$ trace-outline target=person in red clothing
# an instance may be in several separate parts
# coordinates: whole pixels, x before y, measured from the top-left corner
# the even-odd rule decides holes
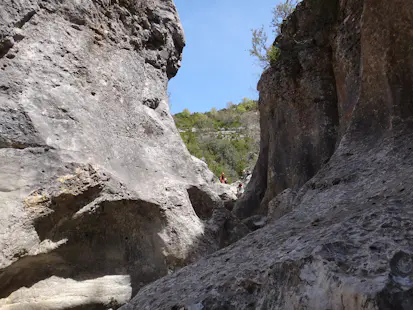
[[[220,178],[219,179],[221,183],[225,183],[226,181],[225,175],[224,172],[222,172]]]
[[[244,192],[244,188],[242,183],[241,182],[238,186],[237,191],[237,198],[240,198]]]

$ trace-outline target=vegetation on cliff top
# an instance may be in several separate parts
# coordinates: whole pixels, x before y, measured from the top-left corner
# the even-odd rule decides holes
[[[264,29],[263,24],[260,28],[251,30],[252,34],[252,39],[251,41],[252,45],[249,51],[251,56],[255,57],[258,61],[260,65],[265,69],[271,65],[275,64],[278,59],[280,55],[280,50],[276,44],[272,44],[268,45],[268,36]],[[294,10],[297,5],[301,0],[284,0],[277,5],[273,10],[273,16],[271,26],[275,38],[281,34],[281,28],[283,23]]]
[[[204,113],[192,113],[187,109],[180,113],[174,115],[174,119],[181,136],[189,151],[192,155],[205,161],[218,178],[221,172],[225,172],[229,180],[232,181],[239,179],[243,169],[254,166],[256,161],[259,147],[259,120],[258,115],[257,102],[246,98],[244,98],[242,102],[238,104],[227,103],[227,108],[221,110],[211,109],[211,111]]]

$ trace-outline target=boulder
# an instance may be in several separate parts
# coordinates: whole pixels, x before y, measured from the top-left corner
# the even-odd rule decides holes
[[[129,276],[123,275],[116,276],[106,276],[99,278],[81,281],[76,281],[72,279],[64,279],[53,276],[45,280],[40,281],[29,288],[24,287],[14,292],[6,299],[0,300],[1,309],[8,310],[24,309],[28,310],[47,309],[78,309],[87,305],[88,309],[114,309],[125,303],[130,299],[132,292]],[[92,294],[86,292],[94,292]]]

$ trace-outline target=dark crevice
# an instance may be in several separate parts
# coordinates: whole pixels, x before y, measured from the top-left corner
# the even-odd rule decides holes
[[[197,187],[193,186],[194,187],[190,187],[187,191],[193,208],[196,214],[200,219],[205,220],[206,220],[212,217],[213,212],[215,204],[215,203],[210,196],[210,195]]]
[[[152,66],[157,69],[161,69],[162,68],[161,64],[158,64],[160,63],[156,60],[148,59],[149,58],[145,59],[145,63],[147,63],[151,65]]]
[[[20,149],[40,147],[45,147],[47,146],[44,140],[39,137],[38,133],[31,120],[29,115],[24,111],[7,108],[0,108],[0,148],[11,148]]]
[[[49,146],[40,144],[32,143],[22,143],[15,141],[10,142],[8,141],[4,141],[1,136],[0,139],[0,149],[8,148],[17,149],[24,150],[22,149],[35,148],[50,148]]]
[[[53,234],[54,230],[59,229],[59,226],[70,219],[81,207],[95,200],[100,195],[102,188],[100,184],[92,187],[88,187],[85,191],[77,195],[63,192],[58,196],[52,198],[50,204],[49,208],[53,210],[52,212],[45,216],[40,218],[35,221],[35,227],[41,241],[47,238],[53,238]]]
[[[150,108],[155,110],[159,105],[160,103],[160,99],[158,98],[151,98],[143,100],[143,104],[149,107]]]
[[[30,21],[32,17],[36,14],[36,11],[33,10],[33,11],[28,12],[20,21],[16,22],[15,27],[18,28],[22,28],[26,23]]]
[[[386,287],[380,292],[376,298],[378,309],[383,310],[410,310],[413,306],[413,288],[411,272],[413,265],[413,256],[410,254],[401,251],[396,253],[390,261],[390,268],[391,270]]]
[[[13,40],[10,38],[0,39],[0,59],[4,57],[9,51],[13,46],[14,44]]]
[[[153,50],[157,51],[162,50],[165,44],[165,38],[164,40],[163,35],[161,32],[153,30],[153,31],[150,38],[145,44],[145,48],[149,50]]]

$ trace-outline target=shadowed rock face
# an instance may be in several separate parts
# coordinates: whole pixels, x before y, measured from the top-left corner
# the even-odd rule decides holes
[[[328,161],[342,140],[356,141],[368,135],[367,140],[373,140],[373,136],[380,137],[385,130],[392,129],[400,120],[409,119],[412,113],[410,91],[411,46],[407,42],[412,34],[407,30],[411,16],[385,16],[383,20],[379,17],[385,10],[392,12],[405,5],[401,0],[394,5],[361,5],[359,1],[349,1],[345,4],[336,0],[322,6],[307,0],[290,18],[277,42],[284,53],[276,65],[266,71],[259,82],[262,135],[260,157],[251,182],[256,185],[250,187],[243,200],[237,204],[236,211],[237,215],[245,217],[255,213],[267,213],[268,204],[274,197],[287,188],[298,189],[319,171],[322,166]],[[375,29],[375,23],[382,25],[394,22],[396,25]]]
[[[113,308],[123,303],[142,286],[214,251],[246,234],[249,230],[224,208],[224,203],[210,187],[212,173],[198,161],[193,160],[181,140],[168,109],[166,90],[168,80],[176,74],[185,42],[179,19],[172,1],[143,0],[139,1],[88,1],[4,0],[0,7],[0,309],[29,309],[32,303],[41,300],[43,309],[93,309]],[[113,296],[108,296],[107,286],[114,286]]]
[[[269,201],[286,188],[299,188],[314,175],[328,160],[335,150],[338,135],[339,117],[333,62],[333,52],[329,38],[337,20],[338,8],[338,1],[334,0],[327,4],[308,7],[303,6],[291,16],[288,24],[284,26],[282,36],[278,38],[279,46],[287,55],[282,57],[275,66],[264,72],[258,86],[260,93],[259,103],[261,130],[261,145],[259,158],[249,187],[242,200],[237,203],[235,213],[241,217],[248,217],[255,213],[266,213]]]
[[[233,212],[242,217],[266,213],[269,204],[269,224],[226,248],[142,289],[132,301],[121,309],[326,309],[406,310],[413,308],[413,236],[410,229],[413,224],[413,126],[413,90],[411,81],[413,76],[413,1],[361,0],[337,1],[304,0],[289,19],[278,39],[281,55],[277,63],[264,73],[259,84],[261,120],[261,153],[244,200],[237,203]]]

